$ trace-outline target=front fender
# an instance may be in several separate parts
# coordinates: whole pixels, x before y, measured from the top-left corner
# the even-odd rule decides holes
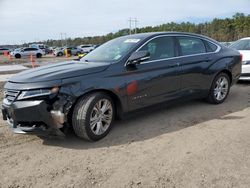
[[[72,103],[75,103],[78,98],[87,94],[91,92],[95,92],[102,91],[109,93],[109,94],[116,99],[113,100],[118,100],[120,107],[123,112],[127,112],[127,101],[125,95],[125,94],[122,88],[119,88],[119,89],[115,87],[115,82],[105,81],[105,78],[95,78],[89,79],[91,78],[82,77],[64,80],[60,89],[60,94],[70,96],[71,100],[75,101]],[[89,80],[87,81],[84,80]]]

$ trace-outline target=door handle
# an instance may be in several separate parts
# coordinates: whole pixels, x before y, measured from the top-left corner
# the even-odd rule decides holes
[[[214,60],[212,59],[214,58],[209,57],[208,57],[204,60],[207,62]]]
[[[174,63],[176,64],[170,64],[169,66],[170,68],[177,67],[181,64],[177,63]]]

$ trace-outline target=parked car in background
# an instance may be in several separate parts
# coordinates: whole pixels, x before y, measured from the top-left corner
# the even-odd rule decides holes
[[[32,48],[37,48],[42,50],[46,53],[44,54],[49,54],[50,52],[50,50],[48,46],[43,44],[32,44],[28,46]]]
[[[79,61],[65,62],[44,66],[17,74],[4,85],[3,119],[8,121],[13,130],[18,133],[30,133],[38,131],[60,131],[67,130],[68,126],[72,126],[77,136],[92,141],[99,140],[107,135],[112,127],[114,119],[134,110],[176,99],[184,99],[203,98],[213,104],[219,104],[225,101],[229,93],[231,86],[237,82],[241,74],[241,57],[238,51],[228,48],[212,39],[204,36],[188,33],[163,32],[159,33],[149,33],[125,36],[107,42],[85,56]]]
[[[222,44],[226,46],[230,46],[233,42],[219,42]]]
[[[20,48],[16,49],[10,53],[11,55],[12,56],[16,58],[20,58],[25,57],[32,55],[38,58],[41,58],[44,54],[45,56],[45,52],[42,50],[37,48],[27,47],[25,48]]]
[[[7,48],[0,48],[0,55],[1,55],[5,53],[10,53],[11,50]]]
[[[95,45],[87,44],[89,45],[82,45],[78,46],[81,50],[82,53],[88,53],[95,49]]]
[[[55,48],[53,51],[53,55],[58,56],[63,56],[64,54],[64,47],[58,47],[60,48]]]
[[[61,56],[65,55],[65,50],[69,50],[71,54],[72,55],[76,56],[81,53],[82,53],[82,50],[80,48],[76,47],[61,47],[63,48],[58,48],[54,50],[53,54],[56,56]]]
[[[64,50],[68,50],[72,53],[70,54],[76,56],[81,53],[82,53],[82,49],[78,47],[68,47]]]
[[[230,48],[238,50],[242,56],[242,73],[240,79],[241,80],[249,80],[250,82],[250,37],[246,38],[243,38],[235,42],[231,45],[229,46]]]

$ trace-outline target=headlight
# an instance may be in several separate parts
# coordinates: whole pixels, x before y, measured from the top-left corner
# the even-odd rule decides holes
[[[55,87],[51,89],[44,89],[32,90],[22,91],[20,95],[19,95],[17,99],[19,100],[23,100],[24,99],[38,97],[45,96],[49,96],[49,95],[58,93],[59,89],[58,87]]]
[[[250,65],[250,60],[248,61],[242,61],[242,64],[245,65]]]

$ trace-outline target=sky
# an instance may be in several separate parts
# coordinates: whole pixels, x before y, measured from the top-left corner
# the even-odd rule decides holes
[[[21,44],[27,42],[32,42],[50,39],[60,39],[62,34],[72,38],[89,36],[102,35],[129,27],[129,17],[138,18],[138,27],[159,25],[163,23],[188,21],[197,23],[211,20],[216,17],[221,18],[230,17],[238,12],[250,14],[250,0],[0,0],[0,45],[7,44]]]

